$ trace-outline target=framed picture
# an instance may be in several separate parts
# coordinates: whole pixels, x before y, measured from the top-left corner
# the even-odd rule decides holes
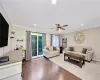
[[[67,38],[63,38],[62,42],[65,43],[67,42]]]
[[[84,42],[85,38],[84,34],[81,32],[77,32],[76,34],[75,32],[74,39],[77,44],[80,44]]]

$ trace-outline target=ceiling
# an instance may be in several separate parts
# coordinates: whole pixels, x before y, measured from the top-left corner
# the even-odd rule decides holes
[[[63,33],[72,32],[77,30],[81,30],[89,28],[97,27],[100,26],[100,0],[57,0],[57,2],[56,4],[52,4],[52,0],[0,0],[1,1],[6,13],[10,20],[12,24],[19,25],[21,26],[33,28],[38,30],[39,31],[47,32],[52,33]],[[59,31],[51,30],[50,28],[56,27],[55,24],[59,24],[58,23],[62,25],[68,24],[69,25],[66,29],[65,31]],[[34,24],[37,24],[35,27]],[[85,25],[80,25],[83,24]]]

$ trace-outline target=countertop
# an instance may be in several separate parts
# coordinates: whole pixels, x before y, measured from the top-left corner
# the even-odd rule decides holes
[[[13,63],[20,62],[22,61],[22,57],[23,51],[15,50],[14,51],[10,51],[5,54],[4,56],[9,56],[9,61],[8,62],[0,63],[0,66],[2,66]]]

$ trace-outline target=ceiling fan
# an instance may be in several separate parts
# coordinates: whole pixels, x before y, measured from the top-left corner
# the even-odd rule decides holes
[[[55,23],[56,27],[56,31],[65,30],[65,26],[66,27],[69,25],[65,25],[61,26],[60,24],[56,24]],[[55,29],[55,28],[51,28],[51,29]]]

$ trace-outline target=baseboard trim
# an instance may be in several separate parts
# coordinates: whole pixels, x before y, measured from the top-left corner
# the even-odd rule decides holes
[[[100,63],[100,60],[96,60],[94,59],[92,60]]]

